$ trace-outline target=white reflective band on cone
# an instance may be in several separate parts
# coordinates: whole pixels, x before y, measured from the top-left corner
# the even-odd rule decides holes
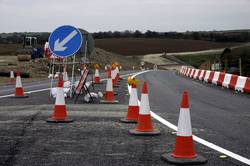
[[[116,75],[116,71],[115,70],[111,70],[111,78],[114,79],[115,79]]]
[[[232,74],[227,74],[229,73],[225,74],[224,80],[222,84],[222,86],[228,88],[229,86],[229,82],[230,84]]]
[[[129,101],[129,106],[138,106],[138,100],[137,89],[135,88],[131,88],[131,91]]]
[[[116,69],[116,74],[120,73],[119,72],[119,68],[117,66],[116,68],[115,71]]]
[[[206,74],[204,78],[204,81],[207,82],[208,82],[208,79],[210,75],[211,71],[209,69],[208,71],[207,69]]]
[[[22,77],[18,76],[16,78],[16,87],[22,87],[21,78]]]
[[[235,90],[238,90],[243,92],[243,87],[244,89],[246,82],[247,78],[248,77],[238,76],[237,82],[235,88]]]
[[[14,78],[14,72],[12,70],[10,73],[10,78]]]
[[[55,105],[65,105],[64,92],[62,87],[57,87],[56,96],[56,101]]]
[[[144,94],[142,93],[141,97],[141,101],[140,105],[139,114],[144,115],[149,115],[150,113],[150,108],[149,103],[148,94]]]
[[[191,122],[189,108],[182,108],[181,107],[180,112],[178,123],[178,127],[177,134],[179,136],[190,136],[192,135],[192,131]]]
[[[113,91],[112,79],[109,78],[107,81],[106,87],[106,91],[110,91],[108,92]]]
[[[63,81],[68,81],[68,76],[67,72],[64,72],[63,75]]]
[[[95,77],[99,77],[99,69],[96,69],[95,72]]]
[[[214,76],[212,80],[212,83],[217,85],[217,82],[219,78],[220,72],[216,72],[215,71]]]

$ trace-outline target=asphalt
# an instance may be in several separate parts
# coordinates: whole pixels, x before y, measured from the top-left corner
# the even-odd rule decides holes
[[[250,114],[249,110],[250,106],[250,96],[247,94],[243,94],[237,93],[231,90],[225,89],[198,81],[190,79],[169,71],[153,71],[138,76],[141,82],[146,80],[149,85],[149,92],[150,104],[152,111],[156,113],[173,124],[177,125],[181,99],[181,96],[184,90],[189,90],[189,96],[193,134],[194,134],[208,141],[247,158],[250,158]],[[236,162],[235,164],[240,164]]]
[[[49,98],[49,91],[34,93],[30,94],[30,98],[22,99],[4,98],[0,99],[0,165],[93,165],[171,165],[161,160],[161,154],[172,151],[175,140],[175,134],[168,128],[154,119],[154,126],[161,131],[162,135],[154,137],[139,137],[133,136],[128,133],[128,129],[133,129],[136,125],[120,123],[119,119],[125,116],[128,102],[128,95],[125,78],[120,84],[119,88],[114,89],[119,93],[116,97],[120,102],[118,105],[107,105],[99,104],[98,99],[94,103],[88,104],[84,103],[81,96],[75,105],[73,99],[66,99],[68,113],[69,117],[74,119],[74,123],[64,124],[48,124],[45,120],[52,115],[53,109],[54,99]],[[177,124],[181,94],[184,89],[189,90],[190,94],[191,115],[193,131],[194,134],[215,144],[249,158],[249,123],[249,96],[235,93],[231,91],[215,87],[185,78],[175,73],[168,71],[154,71],[137,76],[141,81],[140,86],[145,79],[149,84],[149,94],[151,110],[176,125]],[[207,165],[223,165],[227,166],[243,164],[229,157],[224,159],[218,158],[221,154],[201,144],[195,143],[196,151],[208,159]],[[105,84],[95,86],[95,90],[104,90]]]

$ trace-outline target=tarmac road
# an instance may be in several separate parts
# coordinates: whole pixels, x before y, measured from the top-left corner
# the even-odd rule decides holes
[[[201,82],[190,79],[169,71],[153,71],[137,76],[142,81],[147,79],[149,86],[149,94],[151,110],[170,122],[177,125],[182,92],[185,90],[189,91],[189,98],[191,110],[191,118],[193,130],[193,134],[194,134],[208,141],[250,159],[250,96],[245,94],[238,94],[233,91],[210,85],[201,83]]]
[[[75,119],[74,123],[65,125],[63,124],[58,125],[48,124],[45,121],[52,113],[54,101],[48,98],[48,91],[35,93],[26,99],[17,100],[9,98],[0,98],[0,165],[142,165],[169,165],[160,159],[161,154],[165,152],[171,152],[175,141],[175,135],[170,133],[173,131],[154,119],[154,126],[162,131],[162,135],[157,137],[136,137],[128,135],[128,130],[135,127],[134,125],[119,123],[119,119],[125,115],[128,101],[128,96],[126,90],[126,78],[120,83],[120,87],[115,89],[118,93],[117,97],[121,104],[116,106],[95,104],[89,105],[80,103],[76,105],[68,105],[69,115]],[[249,95],[236,94],[232,91],[222,89],[201,83],[184,77],[169,71],[151,71],[137,76],[141,81],[141,86],[143,80],[147,80],[149,84],[149,94],[151,110],[170,122],[177,125],[181,96],[184,89],[189,90],[190,94],[191,117],[193,130],[193,134],[224,148],[250,159],[250,143],[249,139],[250,117],[249,109],[250,104]],[[197,151],[208,159],[207,165],[231,165],[244,165],[244,164],[229,157],[225,159],[219,159],[220,153],[200,144],[195,143]],[[24,88],[30,90],[36,90],[50,87],[46,81],[40,83],[30,83]],[[105,83],[96,87],[102,90],[105,88]],[[0,92],[2,96],[10,93],[5,92]],[[5,87],[0,87],[0,91],[7,88]],[[68,98],[66,103],[72,103]],[[13,86],[8,88],[13,91]]]

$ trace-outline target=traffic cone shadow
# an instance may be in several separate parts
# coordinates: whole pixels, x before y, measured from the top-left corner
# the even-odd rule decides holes
[[[189,107],[188,92],[184,91],[182,98],[182,102],[181,105],[179,118],[178,123],[178,128],[176,137],[176,141],[174,149],[172,153],[166,153],[162,155],[163,160],[164,160],[170,163],[177,164],[185,165],[190,164],[203,164],[207,162],[207,159],[200,155],[196,153],[193,143],[192,131],[190,113]]]
[[[56,95],[56,99],[54,108],[54,112],[51,118],[47,119],[46,121],[49,123],[68,123],[73,122],[73,119],[69,119],[67,116],[67,110],[65,102],[63,87],[63,78],[62,74],[59,75],[57,91]]]
[[[159,130],[153,128],[152,121],[150,111],[149,101],[148,96],[148,91],[147,84],[145,81],[142,88],[141,97],[141,101],[139,109],[139,113],[137,125],[134,129],[129,130],[129,133],[133,135],[151,136],[155,135],[159,135],[161,134]]]

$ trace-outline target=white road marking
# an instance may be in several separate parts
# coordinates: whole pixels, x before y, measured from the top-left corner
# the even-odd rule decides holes
[[[41,89],[30,91],[24,92],[24,94],[29,94],[34,93],[46,91],[51,89],[49,88],[44,88],[46,89]],[[0,96],[0,99],[14,96],[14,94],[8,94],[10,95],[6,95]],[[121,77],[124,77],[138,73],[139,72],[135,72],[133,73],[121,75]],[[103,79],[100,81],[104,81],[108,79]],[[93,81],[88,81],[91,82]]]
[[[193,140],[197,142],[208,147],[217,151],[233,158],[243,163],[250,165],[250,159],[244,157],[232,152],[214,144],[205,140],[194,135],[193,136]],[[151,115],[152,117],[160,122],[166,126],[176,131],[177,131],[177,126],[176,126],[173,124],[164,119],[155,113],[151,111]],[[149,71],[143,71],[145,72],[140,72],[136,74],[135,74],[131,77],[134,77]],[[130,93],[131,88],[129,85],[128,87],[129,95]],[[140,101],[138,100],[139,105],[140,105]]]

